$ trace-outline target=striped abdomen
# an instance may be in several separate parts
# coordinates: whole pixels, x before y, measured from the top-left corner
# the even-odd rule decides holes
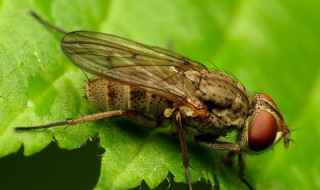
[[[116,82],[110,81],[104,78],[97,77],[97,78],[90,79],[87,83],[87,90],[86,94],[88,101],[98,108],[106,111],[117,110],[134,110],[146,115],[153,119],[156,119],[162,116],[165,109],[171,107],[172,103],[165,99],[161,97],[145,91],[139,89],[131,86]]]

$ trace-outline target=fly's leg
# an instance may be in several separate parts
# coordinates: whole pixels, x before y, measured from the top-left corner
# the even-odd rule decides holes
[[[181,116],[180,112],[176,112],[175,118],[175,122],[174,123],[177,128],[180,145],[181,151],[182,151],[183,161],[183,165],[185,170],[186,180],[187,178],[188,189],[191,190],[192,190],[192,187],[190,177],[189,168],[190,166],[189,161],[189,157],[186,142],[184,131],[182,123]]]
[[[203,146],[208,147],[206,148],[214,149],[214,147],[209,147],[212,146],[208,144],[212,144],[217,143],[217,139],[221,136],[217,136],[210,134],[201,134],[203,135],[199,135],[195,136],[195,141],[202,145]],[[222,158],[222,160],[225,164],[232,165],[233,163],[234,155],[235,157],[238,153],[238,151],[236,151],[232,150],[234,151],[229,151],[229,152],[226,156]],[[219,146],[221,146],[221,142],[218,142],[219,144]],[[232,148],[235,149],[239,149],[236,147]],[[224,150],[226,149],[221,149]],[[229,144],[228,146],[230,146]]]
[[[133,110],[126,110],[124,114],[121,116],[123,116],[140,125],[142,125],[151,128],[155,128],[159,126],[159,124],[157,120],[154,120],[137,111]]]
[[[42,24],[60,33],[65,35],[65,34],[69,33],[68,32],[52,24],[38,15],[38,14],[33,11],[29,11],[29,14]]]
[[[222,160],[225,164],[232,165],[233,165],[233,161],[234,157],[238,154],[236,152],[230,151],[229,152],[226,156],[222,158]]]
[[[241,150],[238,154],[238,175],[242,182],[247,185],[247,186],[250,190],[254,190],[254,188],[245,177],[244,174],[245,164],[243,160],[242,152]]]
[[[197,142],[202,146],[210,149],[217,150],[228,150],[236,153],[240,152],[240,148],[239,145],[233,143],[225,142],[216,141],[214,142],[209,142],[199,141],[197,138]]]
[[[228,155],[228,156],[230,159],[235,155],[239,156],[238,157],[238,176],[243,183],[251,190],[253,190],[254,189],[252,185],[248,182],[244,175],[245,164],[242,156],[242,152],[238,144],[226,142],[215,141],[211,141],[209,142],[201,138],[201,135],[199,139],[199,137],[196,138],[196,141],[202,146],[210,149],[217,150],[226,150],[230,151]]]
[[[97,113],[78,118],[71,118],[64,121],[61,121],[43,125],[28,127],[19,127],[13,128],[17,131],[28,130],[34,130],[51,128],[53,127],[65,125],[72,125],[89,122],[92,121],[103,119],[115,116],[123,116],[139,124],[153,128],[157,127],[158,124],[157,121],[151,119],[145,116],[139,112],[132,110],[115,110],[113,111],[109,111]]]

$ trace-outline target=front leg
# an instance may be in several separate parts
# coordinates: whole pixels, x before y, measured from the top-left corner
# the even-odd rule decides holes
[[[238,175],[240,179],[243,183],[247,185],[247,186],[250,190],[254,190],[254,188],[245,177],[244,174],[245,165],[242,154],[242,152],[241,150],[238,154]]]
[[[245,164],[242,156],[242,152],[239,145],[234,143],[217,141],[218,140],[212,139],[209,140],[209,141],[204,138],[200,137],[201,138],[197,137],[194,139],[202,146],[210,149],[217,150],[226,150],[230,151],[228,155],[228,158],[232,158],[235,155],[239,156],[238,157],[238,176],[243,183],[251,190],[253,190],[254,189],[252,185],[248,182],[244,175]]]

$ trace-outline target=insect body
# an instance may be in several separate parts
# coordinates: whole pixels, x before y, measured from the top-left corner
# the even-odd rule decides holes
[[[186,132],[193,132],[196,136],[196,141],[206,147],[217,150],[229,150],[231,155],[238,155],[239,177],[248,187],[252,188],[245,178],[243,173],[244,167],[242,153],[260,153],[269,148],[283,137],[285,146],[289,147],[289,130],[285,124],[282,116],[272,99],[264,93],[257,93],[250,99],[249,95],[242,85],[225,73],[215,70],[209,70],[198,62],[190,60],[185,57],[164,49],[145,45],[113,35],[86,31],[77,31],[66,34],[62,41],[62,50],[69,59],[80,68],[98,76],[88,81],[86,96],[89,102],[100,108],[103,112],[82,117],[40,126],[26,127],[17,127],[16,130],[28,130],[46,128],[62,125],[71,125],[114,116],[121,115],[139,123],[153,128],[167,125],[169,121],[177,133],[183,155],[183,163],[189,189],[192,189],[189,173],[189,160],[185,137]],[[237,141],[233,143],[217,141],[219,136],[224,136],[234,130],[238,132]],[[51,26],[36,15],[32,13],[36,18],[47,25]]]

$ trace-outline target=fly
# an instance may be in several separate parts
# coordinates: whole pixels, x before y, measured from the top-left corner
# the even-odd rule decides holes
[[[44,129],[64,125],[72,125],[106,118],[114,116],[123,116],[139,124],[153,128],[167,125],[171,123],[173,130],[179,138],[186,178],[189,190],[192,188],[189,172],[189,160],[185,137],[187,132],[195,134],[195,141],[205,147],[215,150],[229,150],[229,158],[238,155],[238,176],[250,189],[254,189],[244,177],[244,162],[242,157],[243,153],[257,154],[267,150],[283,138],[285,147],[289,148],[290,136],[290,131],[285,124],[284,119],[273,100],[267,95],[263,93],[257,93],[251,97],[242,85],[226,73],[215,70],[209,70],[202,64],[165,49],[146,45],[120,37],[109,34],[87,31],[77,31],[68,33],[51,24],[44,20],[35,13],[31,12],[32,16],[42,23],[65,35],[61,43],[62,52],[78,67],[97,76],[88,80],[86,90],[86,97],[90,103],[105,111],[78,118],[74,118],[44,125],[27,127],[16,127],[15,130],[20,131]],[[233,131],[238,132],[236,142],[232,143],[219,141],[218,137],[226,135]]]

